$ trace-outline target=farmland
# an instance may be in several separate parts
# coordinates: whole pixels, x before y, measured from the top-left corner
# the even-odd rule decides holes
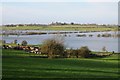
[[[117,78],[119,77],[118,72],[119,74],[118,69],[119,71],[118,64],[119,61],[118,56],[120,54],[115,54],[105,57],[100,58],[96,57],[92,58],[57,58],[49,59],[44,55],[37,54],[25,52],[25,51],[10,49],[3,49],[2,52],[2,71],[3,69],[2,77],[5,78]],[[43,31],[48,30],[59,31],[82,31],[86,32],[86,31],[90,32],[95,31],[95,32],[110,31],[116,31],[119,29],[116,27],[105,27],[101,26],[97,27],[94,26],[90,27],[75,25],[66,25],[58,26],[60,25],[55,26],[28,26],[6,27],[2,27],[2,30],[6,30],[4,31],[11,30],[39,30]],[[99,54],[99,52],[91,52],[94,54]],[[17,46],[17,43],[16,45],[11,43],[10,45],[13,46]],[[9,45],[9,43],[5,43],[8,45]],[[2,41],[1,42],[2,44]]]
[[[118,54],[114,54],[114,55],[103,58],[55,58],[51,59],[45,58],[40,58],[39,55],[35,54],[30,54],[23,51],[15,50],[3,49],[2,55],[3,59],[2,61],[3,73],[3,78],[117,78],[119,77],[118,72]]]
[[[112,26],[92,26],[86,25],[88,26],[74,25],[51,25],[53,26],[47,25],[49,26],[24,26],[10,27],[3,27],[0,29],[5,30],[55,30],[68,31],[72,31],[70,30],[75,31],[77,30],[78,31],[115,31],[119,29],[115,26],[110,27]]]

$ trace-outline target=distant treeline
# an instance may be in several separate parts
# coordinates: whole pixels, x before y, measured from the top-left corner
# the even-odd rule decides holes
[[[12,27],[25,26],[48,26],[44,24],[6,24],[8,25],[3,25],[3,26],[8,27]]]
[[[95,23],[91,24],[80,24],[72,22],[71,23],[59,22],[53,22],[49,24],[35,24],[37,23],[31,24],[11,24],[1,25],[7,27],[11,27],[24,26],[46,26],[59,25],[74,25],[87,26],[97,26],[110,27],[114,27],[119,25],[115,25],[105,24],[93,24]]]

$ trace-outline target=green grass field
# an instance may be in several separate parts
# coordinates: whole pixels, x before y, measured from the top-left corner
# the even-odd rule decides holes
[[[4,48],[2,54],[3,58],[2,63],[3,71],[2,76],[3,74],[3,78],[117,78],[119,77],[118,72],[118,55],[113,55],[109,57],[103,58],[88,58],[90,59],[84,58],[53,58],[55,59],[42,58],[34,57],[35,55],[31,54],[32,57],[30,57],[29,53],[23,52],[25,51],[11,50],[6,50]]]
[[[74,31],[76,30],[79,31],[77,30],[82,31],[108,31],[106,30],[114,31],[119,29],[116,27],[108,27],[98,26],[100,27],[92,26],[87,26],[73,25],[58,25],[56,26],[26,26],[22,27],[24,26],[12,27],[3,27],[0,29],[5,30],[60,30],[64,31],[68,30],[67,31],[71,30]]]

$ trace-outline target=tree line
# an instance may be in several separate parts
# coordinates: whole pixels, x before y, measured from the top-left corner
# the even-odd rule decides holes
[[[112,25],[108,24],[102,24],[90,23],[84,24],[72,22],[71,23],[61,22],[51,22],[53,23],[45,24],[39,24],[35,23],[27,24],[9,24],[1,25],[7,27],[12,27],[25,26],[45,26],[58,25],[74,25],[87,26],[97,26],[110,27],[114,27],[119,25],[114,25],[110,24]]]
[[[77,58],[82,57],[86,58],[89,57],[90,52],[91,52],[87,46],[84,46],[79,49],[74,50],[76,49],[66,49],[63,42],[60,41],[52,38],[53,39],[48,39],[44,41],[41,47],[41,53],[48,55],[48,58],[53,58],[57,57],[68,58],[73,57],[73,56]]]

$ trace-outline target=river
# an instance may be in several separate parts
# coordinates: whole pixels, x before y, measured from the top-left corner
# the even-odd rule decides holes
[[[97,32],[81,33],[77,32],[79,33],[68,33],[67,36],[65,36],[64,35],[66,35],[65,34],[59,34],[64,37],[64,41],[66,48],[72,48],[76,49],[81,47],[82,46],[88,46],[89,49],[93,51],[102,51],[102,49],[105,45],[107,51],[113,52],[111,51],[119,52],[118,49],[118,38],[116,37],[97,37],[97,34],[102,34],[107,33],[116,34],[116,32],[109,31],[111,32]],[[17,42],[20,43],[24,40],[25,40],[29,43],[27,44],[34,44],[34,45],[38,44],[42,44],[43,41],[52,37],[58,36],[55,34],[44,34],[42,35],[18,35],[20,36],[16,35],[12,35],[4,36],[1,38],[6,41],[8,43],[10,43],[14,41],[15,40],[19,41]],[[75,36],[79,34],[85,34],[88,36],[84,37],[76,37],[78,36]],[[90,34],[94,35],[92,36],[94,37],[89,37]],[[23,32],[25,32],[24,30]]]

